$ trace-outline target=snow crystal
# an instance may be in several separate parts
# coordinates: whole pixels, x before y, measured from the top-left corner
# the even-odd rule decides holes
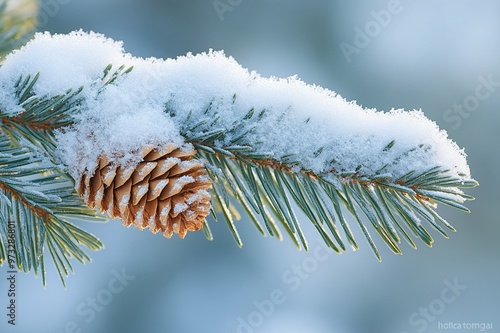
[[[140,229],[142,230],[143,228],[142,223],[143,225],[143,220],[144,208],[142,207],[136,212],[134,224]]]
[[[295,162],[294,170],[310,170],[316,173],[330,173],[332,182],[341,173],[356,173],[368,176],[381,173],[397,178],[412,170],[423,171],[440,165],[453,176],[469,178],[470,174],[465,153],[432,121],[425,117],[421,111],[392,110],[385,112],[364,108],[354,102],[347,101],[330,90],[307,84],[296,77],[283,79],[262,77],[244,68],[222,52],[211,51],[196,55],[189,54],[175,59],[136,58],[124,52],[122,44],[98,34],[79,31],[66,35],[37,34],[33,40],[21,49],[8,56],[0,70],[0,107],[8,107],[16,112],[13,99],[14,83],[18,77],[40,73],[40,79],[34,89],[37,94],[60,94],[71,88],[86,87],[82,93],[84,101],[75,117],[74,125],[58,132],[58,157],[76,179],[85,170],[92,170],[99,156],[105,154],[113,161],[123,166],[140,163],[140,149],[148,144],[160,148],[172,143],[181,148],[186,142],[180,133],[204,120],[208,123],[196,130],[223,130],[226,134],[224,139],[215,143],[220,147],[232,143],[234,139],[246,133],[236,144],[252,146],[255,154],[266,154],[279,162]],[[122,65],[134,66],[134,70],[104,88],[100,82],[104,68],[111,63],[115,69]],[[255,114],[249,119],[243,119],[253,108]],[[235,124],[241,125],[236,131]]]
[[[162,164],[160,169],[160,173],[164,173],[173,167],[173,166],[181,163],[181,160],[178,158],[174,157],[170,157],[165,160],[165,163]]]
[[[189,196],[186,200],[186,203],[189,205],[193,204],[195,202],[202,202],[204,197],[209,194],[208,193],[206,190],[199,190]]]
[[[197,177],[197,181],[204,182],[209,181],[211,180],[210,176],[207,175],[207,174],[203,174]]]
[[[177,214],[181,213],[187,210],[190,207],[185,203],[177,203],[174,207],[174,213]]]
[[[197,214],[193,211],[191,210],[187,210],[184,214],[187,219],[193,219],[197,218]]]
[[[120,211],[123,211],[127,206],[130,200],[130,196],[131,195],[127,194],[122,197],[120,202],[119,203],[119,207]]]
[[[162,226],[166,226],[167,220],[168,220],[168,216],[170,212],[170,207],[166,206],[164,207],[163,207],[160,214],[160,218]]]
[[[457,193],[458,194],[451,193],[447,193],[443,191],[422,190],[418,191],[423,195],[433,198],[433,197],[437,197],[448,200],[454,202],[462,203],[465,202],[465,198],[464,198]]]
[[[182,172],[188,171],[194,167],[198,166],[200,164],[199,161],[195,160],[187,160],[180,162],[178,165]]]
[[[163,179],[158,182],[153,190],[153,192],[156,192],[163,189],[167,184],[167,180],[165,179]]]
[[[193,177],[191,176],[181,176],[181,177],[177,179],[174,185],[172,190],[175,191],[177,191],[183,188],[184,188],[185,185],[192,183],[195,181]]]
[[[145,194],[147,193],[149,186],[149,184],[144,184],[146,185],[142,185],[138,187],[138,191],[136,195],[137,197],[141,197]]]

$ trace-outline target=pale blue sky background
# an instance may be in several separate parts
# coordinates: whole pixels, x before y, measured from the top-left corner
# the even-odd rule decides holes
[[[356,27],[363,29],[373,24],[376,14],[389,8],[391,1],[261,0],[221,1],[236,4],[220,18],[211,1],[103,0],[51,0],[52,6],[42,7],[48,18],[45,29],[54,32],[68,32],[76,29],[93,30],[124,41],[125,49],[137,56],[173,57],[187,53],[222,49],[243,65],[266,76],[287,76],[296,74],[305,81],[329,88],[365,106],[386,110],[391,108],[422,109],[461,146],[465,147],[473,175],[482,185],[470,191],[478,200],[469,204],[472,214],[466,214],[443,207],[438,211],[459,230],[447,240],[434,233],[436,243],[431,250],[420,242],[417,252],[403,245],[404,256],[395,256],[377,240],[383,256],[382,264],[376,261],[359,232],[360,251],[337,255],[332,253],[321,262],[314,258],[314,253],[298,252],[290,242],[261,237],[247,220],[238,223],[245,247],[238,249],[223,222],[211,223],[215,241],[207,242],[201,233],[189,235],[183,240],[123,228],[117,220],[104,225],[81,225],[104,240],[107,249],[91,254],[93,263],[83,266],[75,263],[75,274],[68,277],[66,291],[49,264],[47,289],[31,275],[19,274],[18,325],[13,329],[0,322],[0,332],[61,333],[74,324],[83,332],[176,332],[237,332],[239,317],[256,321],[256,303],[269,300],[273,291],[282,291],[280,301],[252,332],[329,333],[359,333],[442,332],[437,323],[493,323],[495,333],[500,331],[500,287],[498,189],[500,185],[498,144],[500,136],[500,87],[493,87],[490,95],[456,125],[458,113],[448,112],[455,120],[445,117],[446,111],[472,96],[482,77],[491,76],[493,81],[500,82],[500,1],[460,1],[401,0],[397,9],[378,31],[372,30],[369,44],[362,47],[347,61],[340,47],[342,42],[355,45]],[[114,276],[112,270],[123,270],[133,278],[117,295],[105,291]],[[99,296],[109,302],[88,322],[90,315],[80,316],[76,309],[87,310],[87,298]],[[444,289],[449,288],[446,281],[466,286],[449,304],[440,300]],[[311,274],[292,283],[289,279],[294,266],[303,264],[310,268]],[[319,245],[315,231],[303,217],[303,225],[313,250]],[[420,308],[430,308],[436,314],[431,321],[419,314]]]

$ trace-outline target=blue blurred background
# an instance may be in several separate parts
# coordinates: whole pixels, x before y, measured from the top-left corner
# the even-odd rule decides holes
[[[84,228],[99,236],[106,245],[106,250],[91,254],[93,263],[83,266],[75,263],[75,273],[68,278],[66,291],[60,284],[56,272],[48,264],[48,285],[45,289],[33,275],[19,274],[18,323],[14,329],[0,322],[0,332],[117,332],[124,333],[147,332],[255,332],[324,333],[477,332],[481,329],[452,328],[449,323],[494,325],[488,332],[500,332],[500,281],[498,197],[500,163],[498,146],[500,131],[500,1],[430,0],[373,1],[281,0],[167,0],[49,0],[41,3],[43,30],[65,33],[78,29],[92,30],[123,41],[127,51],[137,56],[174,57],[188,53],[222,49],[244,66],[265,76],[285,77],[296,74],[305,81],[327,87],[364,106],[385,110],[393,108],[421,109],[466,150],[473,175],[482,185],[468,192],[477,198],[469,204],[471,215],[440,206],[439,212],[459,230],[447,240],[433,232],[436,242],[432,249],[419,242],[417,251],[403,245],[403,256],[395,256],[377,239],[384,261],[379,264],[356,229],[361,250],[339,255],[322,251],[316,232],[302,215],[303,225],[313,252],[298,252],[291,242],[264,238],[244,218],[237,224],[244,243],[242,250],[236,246],[224,222],[211,223],[215,240],[209,243],[201,233],[189,234],[184,241],[125,228],[117,221],[101,224],[80,224]],[[488,98],[474,99],[476,88],[486,80],[491,80]],[[123,273],[129,278],[120,282],[114,278]],[[453,106],[465,104],[461,114]],[[97,306],[91,307],[92,298],[96,298]]]

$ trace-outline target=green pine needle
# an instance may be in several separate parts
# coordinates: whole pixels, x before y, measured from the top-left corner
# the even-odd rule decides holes
[[[252,108],[241,122],[228,131],[213,128],[205,119],[188,128],[182,128],[181,134],[198,149],[198,158],[206,161],[207,170],[214,183],[213,193],[216,206],[221,208],[232,233],[238,245],[243,245],[227,207],[240,203],[260,233],[281,238],[281,227],[298,248],[308,249],[306,238],[294,211],[292,203],[299,207],[314,226],[327,245],[338,253],[346,251],[346,241],[352,249],[358,249],[358,244],[347,221],[349,215],[354,218],[378,260],[382,260],[379,251],[366,221],[393,253],[401,254],[400,242],[403,238],[411,247],[417,248],[410,234],[432,247],[434,240],[428,230],[428,226],[447,238],[445,229],[456,230],[435,211],[437,201],[469,213],[462,201],[475,199],[461,192],[458,188],[469,188],[479,185],[473,180],[465,180],[452,176],[438,165],[423,172],[411,172],[398,179],[393,179],[390,174],[383,173],[385,167],[373,175],[360,175],[359,168],[350,172],[338,172],[331,170],[319,175],[307,170],[296,171],[295,167],[298,156],[288,156],[279,161],[273,159],[272,154],[255,153],[250,143],[242,139],[253,129],[245,130],[244,135],[232,135],[242,131],[247,121],[257,116]],[[392,140],[381,153],[388,151],[396,143]],[[167,107],[165,111],[175,118],[175,112]],[[422,145],[407,152],[429,148]],[[265,228],[261,227],[260,220],[264,222]],[[331,181],[333,175],[338,181]],[[317,154],[323,153],[321,148]]]
[[[0,109],[0,266],[9,261],[8,242],[9,231],[15,234],[15,247],[16,251],[15,266],[24,272],[33,271],[36,275],[41,274],[44,286],[46,284],[45,265],[46,249],[52,258],[62,282],[65,286],[64,278],[73,270],[70,259],[74,258],[80,262],[90,261],[90,257],[83,251],[82,246],[92,250],[103,249],[103,244],[95,236],[81,229],[71,222],[84,220],[95,221],[104,221],[93,210],[89,209],[75,192],[73,180],[69,175],[58,169],[52,161],[55,147],[54,131],[72,123],[71,113],[78,108],[80,101],[78,95],[82,89],[74,91],[70,90],[65,94],[53,96],[35,96],[33,90],[39,75],[20,77],[15,86],[18,103],[24,111],[12,115]]]

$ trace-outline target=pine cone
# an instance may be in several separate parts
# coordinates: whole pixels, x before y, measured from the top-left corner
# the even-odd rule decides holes
[[[192,158],[196,152],[192,149],[180,148],[174,145],[169,145],[161,150],[150,147],[144,148],[142,152],[143,161],[134,167],[124,167],[109,163],[107,156],[101,156],[95,170],[88,171],[82,175],[77,191],[84,199],[87,205],[92,209],[96,207],[110,218],[121,218],[124,225],[128,226],[133,225],[142,230],[148,227],[153,234],[161,231],[165,237],[170,238],[175,231],[183,239],[187,232],[201,229],[210,209],[210,196],[207,190],[212,183],[202,163]]]

